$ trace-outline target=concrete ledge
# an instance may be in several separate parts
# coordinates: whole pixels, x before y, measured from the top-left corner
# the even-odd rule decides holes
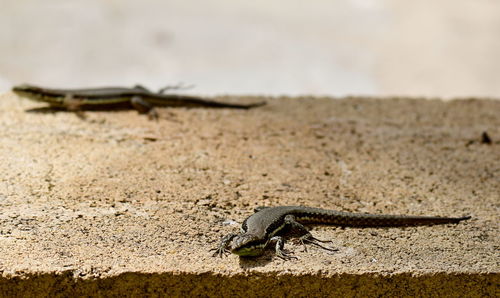
[[[265,98],[269,105],[248,111],[173,108],[160,110],[160,121],[151,121],[133,111],[107,112],[87,112],[84,120],[71,113],[31,113],[26,111],[39,105],[8,94],[0,95],[0,292],[10,296],[119,295],[146,294],[249,296],[266,295],[369,296],[496,296],[499,291],[498,249],[500,236],[498,207],[500,183],[500,101],[469,99],[446,102],[438,100],[391,98]],[[313,248],[305,252],[291,241],[285,247],[300,259],[286,262],[275,258],[272,251],[256,260],[243,260],[233,255],[222,259],[212,257],[210,251],[224,234],[237,231],[244,218],[252,213],[254,206],[303,205],[355,212],[453,216],[471,215],[472,219],[456,225],[377,229],[336,228],[325,226],[311,227],[313,235],[328,240],[339,250],[334,254]],[[245,102],[260,101],[260,97],[225,97],[218,100]]]
[[[142,296],[146,295],[185,296],[251,297],[262,297],[263,295],[273,297],[287,296],[300,297],[353,297],[357,296],[370,297],[390,296],[395,297],[416,297],[420,296],[445,297],[488,297],[498,293],[499,274],[450,274],[442,273],[418,276],[410,274],[398,274],[387,276],[376,274],[342,274],[326,277],[319,275],[300,276],[289,274],[240,274],[231,276],[206,273],[202,274],[182,273],[164,273],[160,274],[126,273],[113,277],[82,280],[73,278],[72,272],[58,274],[48,274],[0,279],[0,290],[5,296],[42,297],[53,297],[70,293],[79,296]]]

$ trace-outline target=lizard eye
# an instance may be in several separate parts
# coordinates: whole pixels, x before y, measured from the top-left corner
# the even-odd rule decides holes
[[[232,242],[232,248],[235,248],[248,245],[250,243],[253,241],[258,240],[256,239],[258,238],[253,235],[246,234],[242,234],[234,238]]]
[[[243,247],[246,247],[253,246],[254,243],[252,242],[256,242],[259,239],[253,235],[245,234],[243,234],[239,236],[234,238],[232,242],[231,249],[232,250],[237,250]]]

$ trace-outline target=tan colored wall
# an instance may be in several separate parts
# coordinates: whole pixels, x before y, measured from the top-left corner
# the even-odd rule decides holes
[[[385,295],[485,296],[498,294],[499,201],[500,179],[500,102],[478,99],[444,102],[437,100],[390,98],[386,99],[354,98],[334,100],[329,98],[267,98],[268,106],[248,111],[172,108],[160,110],[160,121],[151,121],[133,111],[111,112],[87,112],[84,120],[71,113],[27,113],[27,109],[39,106],[8,93],[0,96],[1,139],[0,144],[0,292],[8,294],[94,294],[153,293],[194,294],[307,295],[362,294]],[[331,254],[313,247],[306,252],[291,241],[285,246],[300,259],[284,261],[274,257],[272,251],[257,260],[244,260],[232,255],[222,259],[212,257],[209,251],[224,234],[238,230],[238,225],[258,205],[304,205],[357,212],[454,216],[471,215],[473,219],[456,225],[378,229],[335,228],[326,226],[312,226],[312,233],[319,238],[330,240],[339,251]],[[262,98],[226,97],[217,100],[252,102]],[[489,133],[493,144],[480,143],[482,132]]]

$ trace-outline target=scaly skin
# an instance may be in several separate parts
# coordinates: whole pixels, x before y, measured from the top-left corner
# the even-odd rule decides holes
[[[240,256],[253,257],[262,255],[267,245],[272,241],[276,241],[276,255],[284,259],[296,258],[283,252],[284,241],[282,234],[290,229],[298,233],[302,244],[309,243],[328,250],[335,250],[321,245],[317,242],[324,242],[313,237],[301,223],[308,223],[323,224],[350,227],[392,227],[426,225],[457,223],[471,217],[441,217],[397,215],[384,215],[351,213],[317,208],[298,206],[280,206],[278,207],[261,207],[243,222],[240,234],[230,234],[223,238],[219,247],[215,249],[214,255],[222,256],[225,252],[229,251]]]
[[[97,110],[120,109],[129,109],[134,108],[143,113],[149,112],[155,106],[178,106],[219,108],[248,109],[264,105],[265,102],[250,104],[238,104],[219,102],[192,96],[173,94],[165,94],[164,91],[170,88],[162,88],[157,94],[139,85],[132,88],[114,87],[93,88],[81,89],[52,89],[25,84],[13,87],[13,92],[22,97],[28,98],[32,100],[49,103],[51,107],[72,110]]]

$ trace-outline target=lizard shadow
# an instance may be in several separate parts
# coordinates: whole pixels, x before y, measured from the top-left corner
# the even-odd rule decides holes
[[[29,113],[38,114],[55,114],[60,112],[67,113],[82,113],[88,111],[97,111],[114,112],[118,112],[134,110],[135,109],[127,105],[120,106],[116,105],[98,105],[94,106],[86,106],[83,108],[74,110],[63,107],[53,107],[49,106],[26,109],[25,112]],[[212,109],[216,110],[219,109],[223,109],[226,107],[222,107],[210,106],[202,107],[195,105],[166,105],[162,108],[174,108],[197,109]],[[265,102],[253,105],[255,107],[265,105]],[[139,114],[147,114],[147,113],[139,111]],[[240,108],[243,109],[250,109],[248,108]]]
[[[25,110],[25,112],[29,113],[38,114],[54,114],[62,112],[67,113],[72,113],[82,120],[83,120],[87,119],[84,113],[80,111],[71,111],[64,108],[52,107],[48,106],[50,107],[45,107],[33,108]]]
[[[40,107],[27,109],[24,111],[28,113],[39,114],[53,114],[61,112],[66,113],[76,113],[88,111],[102,111],[117,112],[127,110],[131,110],[130,108],[120,107],[106,108],[108,107],[99,107],[87,108],[79,110],[73,110],[67,109],[63,107],[53,107],[48,106],[44,107]]]
[[[75,114],[78,118],[82,120],[86,120],[87,119],[86,115],[83,110],[76,110],[76,111],[65,109],[66,108],[53,107],[47,106],[49,107],[42,107],[27,109],[25,111],[26,113],[39,114],[48,114],[67,113],[71,113]],[[117,110],[108,110],[111,112],[115,112],[119,110]]]
[[[48,107],[39,107],[37,108],[33,108],[27,109],[24,111],[28,113],[39,114],[54,114],[60,112],[69,112],[68,110],[60,108]]]
[[[278,257],[273,249],[269,248],[265,250],[263,255],[256,257],[245,257],[239,256],[239,264],[240,268],[245,269],[250,269],[264,266],[268,264],[277,260],[281,260],[285,262],[289,262],[295,260],[299,260],[299,258],[293,255],[289,258],[285,259]],[[293,254],[293,250],[291,251],[285,248],[284,252],[288,254]],[[290,240],[292,239],[287,239]]]
[[[264,255],[256,258],[254,257],[239,257],[239,264],[240,268],[245,269],[251,269],[259,267],[262,267],[269,263],[271,263],[276,257],[273,251],[266,251]]]

